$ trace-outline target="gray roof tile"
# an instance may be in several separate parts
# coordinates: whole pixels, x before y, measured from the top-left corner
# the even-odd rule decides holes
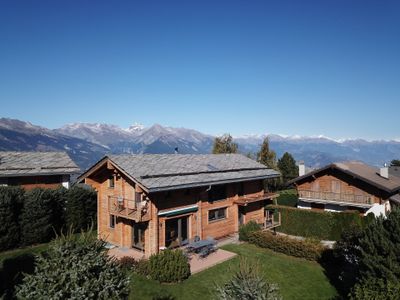
[[[0,151],[0,177],[22,176],[39,175],[66,174],[80,173],[80,170],[77,166],[65,152],[24,152],[4,151]]]
[[[151,191],[157,191],[174,189],[188,187],[222,183],[227,182],[276,177],[280,175],[277,171],[270,169],[259,163],[239,154],[219,154],[197,155],[171,154],[143,154],[141,155],[109,155],[108,158],[120,168]]]

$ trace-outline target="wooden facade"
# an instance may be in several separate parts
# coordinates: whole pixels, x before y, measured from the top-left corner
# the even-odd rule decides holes
[[[20,186],[26,190],[30,190],[36,188],[48,188],[55,189],[60,187],[69,184],[70,176],[68,175],[46,175],[40,176],[17,176],[5,178],[0,178],[0,185],[15,186]]]
[[[310,176],[306,176],[294,182],[298,193],[299,200],[298,207],[303,208],[317,210],[336,211],[357,210],[364,214],[371,212],[375,213],[374,210],[379,211],[386,214],[390,209],[389,199],[391,194],[386,192],[381,189],[358,177],[347,174],[335,168],[327,168],[320,172],[316,172]]]
[[[237,232],[240,225],[253,220],[263,225],[266,220],[264,206],[276,195],[264,193],[263,180],[227,183],[229,184],[197,187],[150,193],[146,193],[139,185],[126,176],[115,166],[108,162],[100,167],[85,178],[85,183],[91,186],[97,191],[98,199],[98,237],[103,239],[114,245],[129,248],[136,248],[146,256],[156,253],[162,248],[179,246],[186,240],[192,239],[196,236],[202,239],[209,237],[217,239]]]

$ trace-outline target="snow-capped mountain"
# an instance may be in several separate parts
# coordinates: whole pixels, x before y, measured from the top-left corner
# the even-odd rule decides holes
[[[93,123],[72,123],[53,130],[31,124],[23,121],[3,118],[0,122],[0,150],[66,150],[83,169],[93,163],[106,153],[173,153],[177,147],[180,153],[211,153],[214,137],[192,129],[167,127],[156,124],[147,128],[139,124],[134,124],[128,128],[122,128],[116,125]],[[358,139],[334,140],[324,136],[313,136],[309,137],[297,136],[288,136],[273,134],[251,134],[233,138],[239,146],[239,150],[244,154],[258,152],[264,138],[268,136],[271,149],[276,151],[278,158],[285,152],[291,153],[296,160],[304,160],[307,166],[318,167],[335,161],[350,160],[360,160],[372,165],[380,166],[385,162],[400,158],[400,141],[369,141]]]

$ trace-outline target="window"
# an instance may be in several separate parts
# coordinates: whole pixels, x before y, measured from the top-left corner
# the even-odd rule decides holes
[[[112,174],[109,178],[108,183],[109,181],[109,188],[114,188],[115,184],[115,180],[113,175]]]
[[[209,222],[212,221],[214,221],[224,219],[226,218],[226,214],[227,208],[225,207],[217,209],[209,210],[208,214],[208,218]]]
[[[334,180],[331,182],[332,192],[335,193],[340,193],[340,182],[338,180]]]
[[[135,202],[137,203],[142,201],[142,193],[138,192],[135,192]]]
[[[208,193],[208,199],[211,203],[212,201],[225,200],[227,197],[226,190],[226,186],[224,185],[219,185],[215,186],[212,186],[211,190]]]
[[[110,219],[109,222],[110,222],[109,224],[110,228],[113,228],[111,229],[115,228],[116,220],[116,216],[112,215],[110,215]]]

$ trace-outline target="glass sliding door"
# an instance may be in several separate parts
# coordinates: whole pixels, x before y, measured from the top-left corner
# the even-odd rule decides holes
[[[175,247],[179,247],[182,243],[188,239],[188,217],[183,217],[179,218],[167,219],[165,223],[165,246],[171,248]]]

